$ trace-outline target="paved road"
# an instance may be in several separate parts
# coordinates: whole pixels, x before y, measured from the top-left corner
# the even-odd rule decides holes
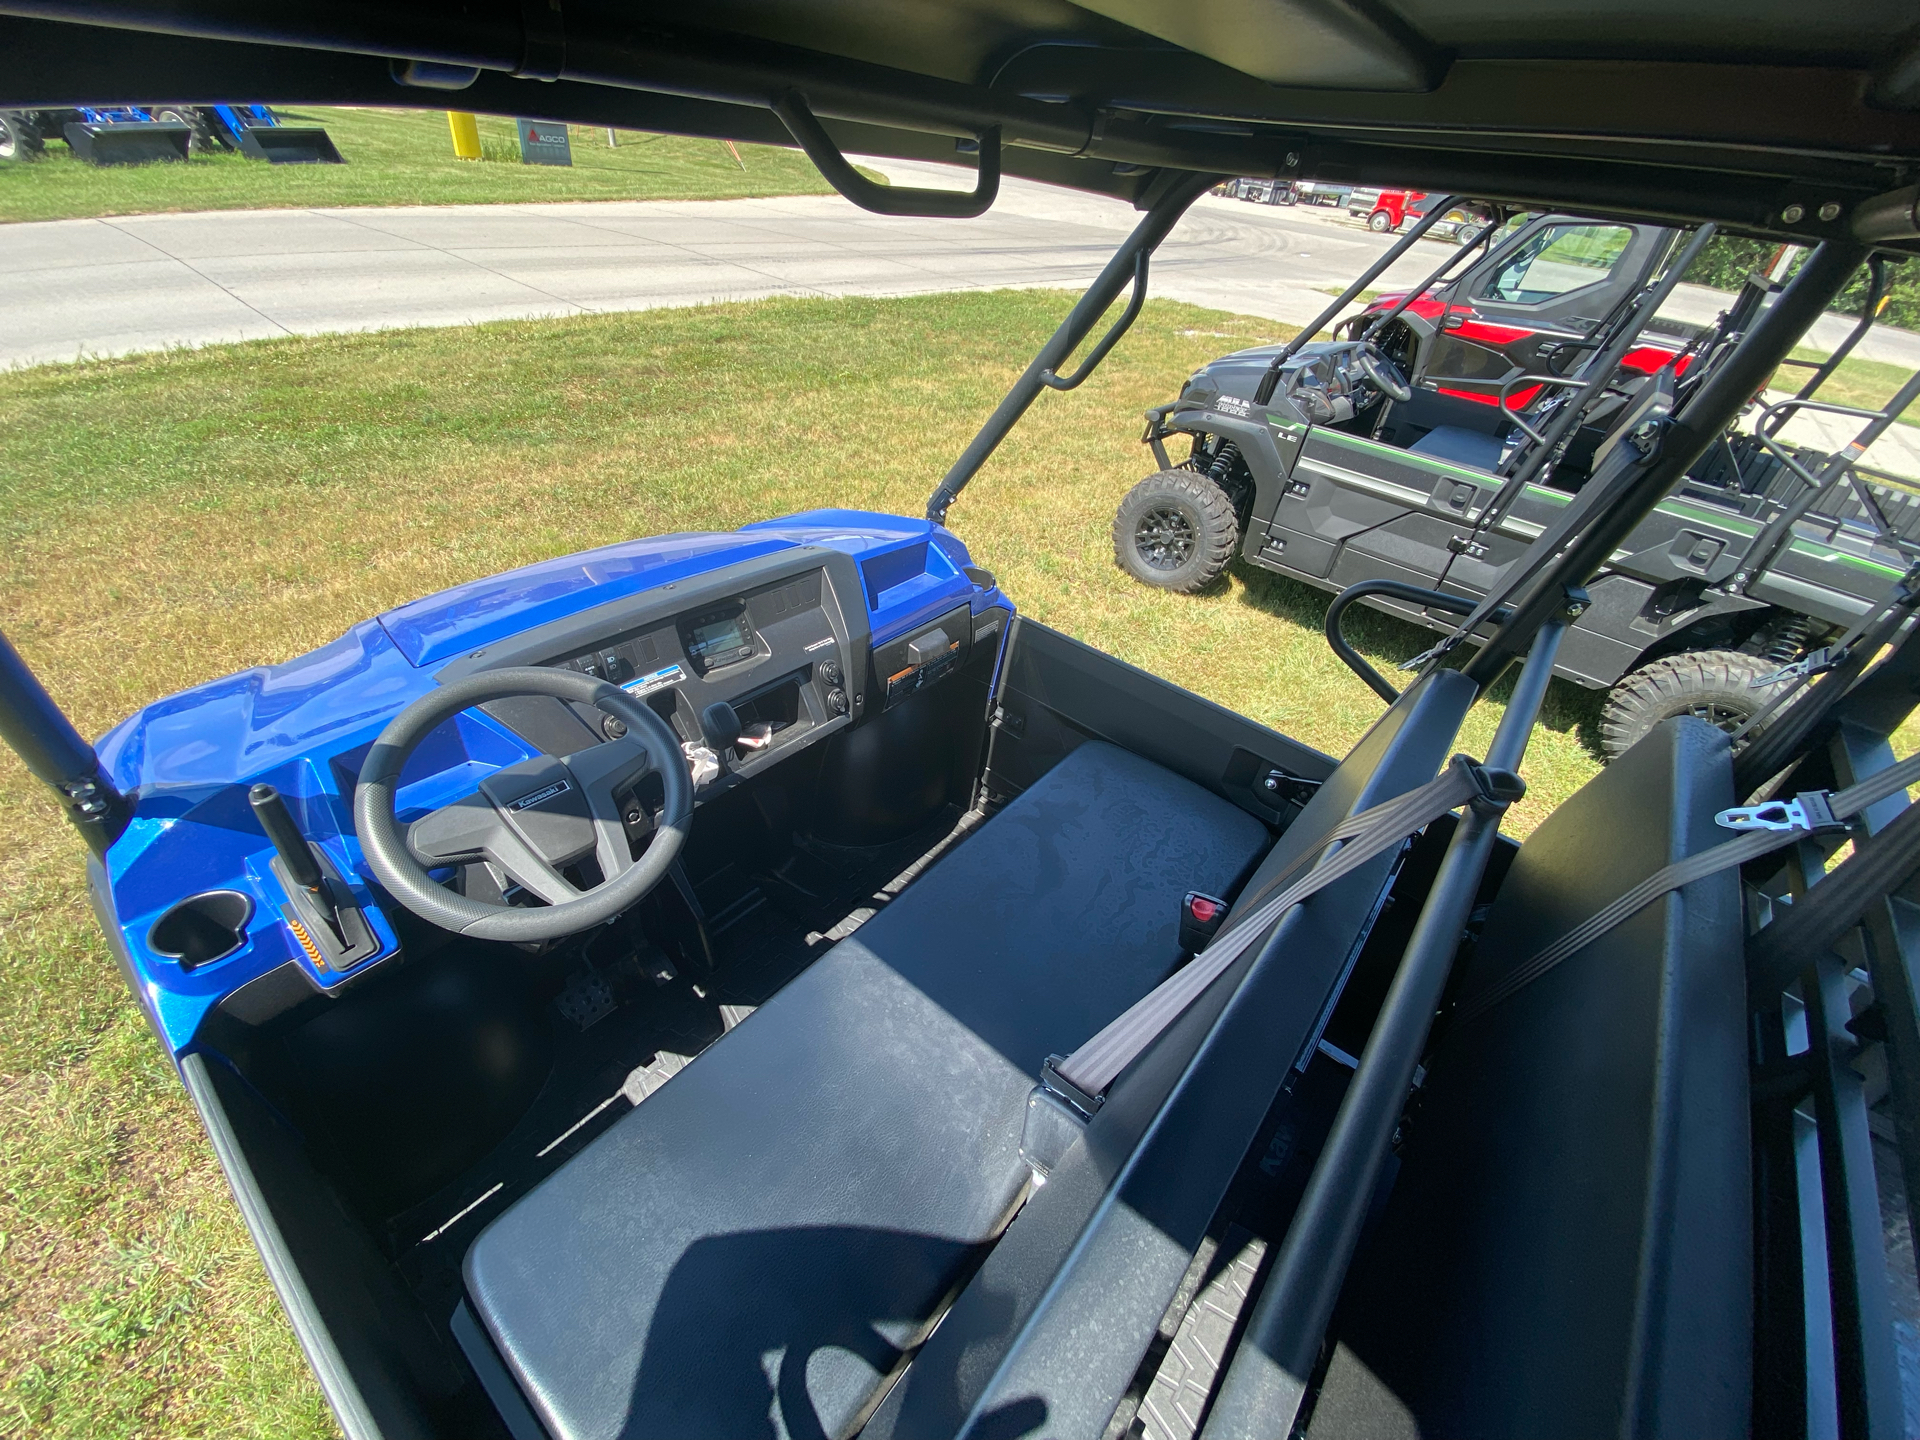
[[[643,308],[775,295],[911,294],[954,289],[1085,285],[1137,217],[1126,205],[1011,179],[993,211],[972,222],[871,217],[834,196],[753,200],[230,212],[0,225],[0,367],[271,336]],[[1264,207],[1205,196],[1156,255],[1152,286],[1157,294],[1299,324],[1312,317],[1335,291],[1389,244],[1328,209]],[[1409,283],[1427,272],[1451,247],[1423,242],[1380,283]],[[1920,336],[1872,336],[1863,351],[1920,367]],[[873,160],[902,184],[954,176],[951,167]],[[1676,304],[1686,318],[1711,319],[1722,298],[1704,290]]]
[[[273,336],[633,309],[777,295],[898,295],[969,288],[1085,286],[1136,217],[1128,206],[1011,181],[994,211],[974,221],[890,219],[869,216],[834,196],[755,200],[272,211],[149,216],[0,226],[0,366]],[[1376,237],[1322,215],[1299,220],[1267,208],[1209,199],[1156,257],[1154,292],[1295,322],[1307,320],[1328,298],[1314,286],[1339,285],[1381,247]],[[1424,256],[1406,266],[1409,280],[1433,261]]]
[[[834,196],[750,200],[227,212],[0,225],[0,367],[275,336],[626,310],[781,295],[901,295],[973,288],[1085,286],[1138,216],[1122,203],[1009,179],[994,210],[974,221],[871,217]],[[1261,206],[1204,196],[1154,257],[1152,293],[1296,324],[1312,319],[1340,287],[1390,244],[1329,209]],[[1920,335],[1876,331],[1859,353],[1920,367]],[[1424,241],[1378,287],[1416,282],[1451,250],[1451,244]],[[954,168],[874,159],[898,183],[955,183]],[[1725,301],[1713,291],[1684,289],[1670,308],[1682,318],[1707,322]],[[1829,316],[1813,337],[1831,346],[1848,327]]]

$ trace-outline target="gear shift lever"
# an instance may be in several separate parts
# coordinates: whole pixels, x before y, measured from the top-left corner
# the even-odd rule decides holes
[[[718,756],[729,750],[741,739],[742,727],[738,714],[728,702],[718,700],[701,711],[700,722],[703,733],[710,747]]]

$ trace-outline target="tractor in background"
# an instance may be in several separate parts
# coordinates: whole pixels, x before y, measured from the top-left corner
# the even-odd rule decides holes
[[[288,125],[265,105],[223,103],[211,105],[164,104],[144,107],[85,107],[45,110],[0,110],[0,161],[29,161],[42,153],[48,140],[64,141],[77,158],[97,165],[123,165],[187,159],[193,153],[237,153],[274,163],[345,163],[343,157],[322,126]]]

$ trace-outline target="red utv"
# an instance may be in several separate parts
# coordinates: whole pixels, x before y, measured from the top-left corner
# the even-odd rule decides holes
[[[1658,255],[1672,242],[1672,232],[1659,226],[1600,222],[1562,215],[1540,225],[1496,265],[1477,265],[1462,282],[1432,289],[1404,307],[1382,341],[1416,383],[1414,399],[1397,408],[1394,422],[1415,436],[1443,425],[1491,433],[1540,395],[1541,383],[1527,378],[1548,370],[1560,372],[1577,359],[1613,308],[1644,285]],[[1623,358],[1622,369],[1644,375],[1656,373],[1691,337],[1694,331],[1656,315],[1642,332],[1643,342]],[[1356,334],[1398,306],[1404,291],[1378,295],[1349,326]]]

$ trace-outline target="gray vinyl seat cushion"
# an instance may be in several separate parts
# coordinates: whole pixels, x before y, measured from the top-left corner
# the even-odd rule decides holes
[[[464,1278],[474,1311],[544,1425],[563,1439],[844,1434],[864,1420],[907,1350],[918,1344],[1023,1198],[1029,1175],[1018,1154],[1025,1100],[1048,1053],[1068,1052],[1161,980],[1177,961],[1177,908],[1185,890],[1226,893],[1267,848],[1267,828],[1223,799],[1127,751],[1088,741],[665,1086],[491,1224],[469,1249]]]
[[[1411,452],[1466,465],[1491,473],[1496,471],[1504,452],[1505,442],[1495,435],[1458,426],[1438,426],[1429,431],[1408,448]]]

